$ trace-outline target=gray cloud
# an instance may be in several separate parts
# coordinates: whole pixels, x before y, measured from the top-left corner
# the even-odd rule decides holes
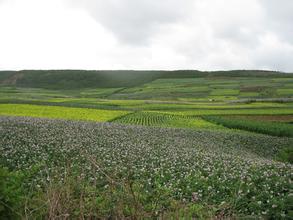
[[[293,66],[293,4],[293,0],[147,0],[8,0],[0,0],[0,27],[5,35],[0,35],[0,55],[2,68],[9,69],[9,66],[18,66],[15,54],[19,54],[19,62],[33,69],[37,57],[40,64],[35,67],[41,69],[44,62],[49,69],[51,60],[55,67],[63,68],[120,69],[200,69],[204,70],[227,69],[272,69],[293,72]],[[57,59],[51,45],[55,45],[62,54],[61,58]],[[40,45],[49,46],[42,50],[37,46],[39,41],[43,41]],[[15,38],[22,32],[27,33],[20,38]],[[64,57],[68,57],[68,63],[64,63]],[[74,50],[79,51],[75,53],[69,52]],[[34,54],[41,54],[35,58]],[[29,53],[25,51],[38,51]],[[26,53],[20,57],[21,52]]]
[[[156,0],[82,0],[84,1],[76,0],[70,0],[76,5],[84,7],[98,22],[115,34],[118,39],[129,44],[143,44],[147,43],[151,37],[159,31],[160,26],[176,22],[188,15],[192,4],[192,0],[162,0],[164,1]]]
[[[291,71],[293,66],[289,61],[293,56],[292,46],[293,42],[293,0],[287,0],[216,0],[110,0],[67,0],[77,7],[83,8],[118,39],[121,45],[128,45],[135,48],[143,47],[150,48],[155,51],[157,47],[167,48],[170,52],[180,55],[187,67],[196,68],[200,67],[207,68],[213,65],[219,68],[257,68],[270,68]]]

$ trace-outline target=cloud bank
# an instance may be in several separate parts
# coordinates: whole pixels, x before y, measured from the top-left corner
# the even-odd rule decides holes
[[[293,72],[293,5],[293,1],[289,0],[180,0],[76,0],[0,0],[0,69],[194,69],[207,70],[230,69],[267,69]]]

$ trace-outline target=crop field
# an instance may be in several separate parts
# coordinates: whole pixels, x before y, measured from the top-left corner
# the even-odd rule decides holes
[[[222,125],[229,128],[241,129],[261,133],[267,134],[275,136],[282,136],[293,137],[293,128],[292,124],[277,122],[258,121],[245,119],[235,118],[224,117],[214,116],[204,116],[206,117],[202,117],[208,121],[213,122],[217,124]]]
[[[167,129],[146,127],[126,126],[115,124],[103,124],[41,119],[25,118],[0,117],[0,150],[5,153],[0,155],[0,163],[11,170],[21,170],[22,173],[9,173],[2,169],[1,175],[11,176],[5,183],[10,186],[4,193],[4,199],[9,205],[18,204],[19,209],[25,204],[26,218],[40,218],[53,209],[50,214],[62,216],[68,212],[73,213],[72,218],[79,216],[81,211],[84,216],[94,216],[98,218],[108,218],[111,214],[122,217],[133,216],[144,218],[151,216],[209,218],[213,216],[239,216],[248,217],[265,216],[273,218],[282,218],[289,217],[292,165],[278,162],[273,160],[276,153],[284,146],[288,146],[293,139],[237,132],[198,130]],[[16,199],[10,200],[10,194],[17,191]]]
[[[66,119],[79,120],[102,121],[100,122],[108,121],[117,117],[124,115],[128,113],[127,111],[105,110],[92,109],[80,108],[72,108],[52,106],[26,105],[28,104],[0,104],[0,115],[26,116],[36,117],[53,118]]]
[[[16,71],[0,72],[0,219],[205,219],[293,219],[292,185],[293,180],[293,74],[265,71],[224,71],[212,72],[188,71],[113,71],[49,70],[47,71]]]
[[[192,99],[198,101],[209,101],[207,100],[221,101],[237,99],[241,99],[242,97],[251,98],[292,98],[293,84],[292,77],[284,77],[280,78],[274,77],[257,77],[222,77],[202,77],[183,79],[178,78],[170,79],[157,79],[147,83],[138,85],[131,87],[114,87],[115,84],[106,88],[105,87],[85,88],[75,87],[68,89],[61,87],[58,89],[43,88],[39,84],[38,86],[42,88],[27,87],[17,87],[9,85],[1,86],[0,89],[0,100],[12,100],[16,99],[39,100],[46,101],[44,100],[55,98],[99,98],[113,100],[121,99],[144,100],[179,100],[183,98]]]
[[[293,115],[240,115],[236,116],[227,116],[230,118],[235,118],[244,119],[260,121],[280,122],[289,123],[293,122]]]
[[[243,97],[243,96],[252,98],[259,97],[257,98],[276,97],[292,97],[292,84],[290,84],[293,78],[288,78],[282,81],[275,78],[265,79],[264,78],[258,79],[249,77],[217,78],[212,78],[180,79],[159,79],[143,85],[141,86],[123,90],[120,92],[109,96],[109,98],[128,99],[166,99],[190,98],[194,98],[200,100],[216,99],[216,100],[237,99]],[[286,89],[282,88],[286,85]]]
[[[115,120],[113,120],[113,122],[126,124],[139,125],[151,126],[158,127],[163,127],[184,128],[189,128],[193,129],[197,128],[218,129],[223,129],[223,127],[210,122],[206,121],[199,117],[185,116],[174,115],[149,112],[137,112],[139,113],[130,114],[124,117],[119,118]]]
[[[187,110],[179,110],[175,111],[169,110],[165,111],[165,110],[153,111],[151,112],[155,112],[162,113],[176,115],[190,116],[211,115],[291,115],[293,112],[292,113],[293,108],[258,108],[256,109],[207,109]]]

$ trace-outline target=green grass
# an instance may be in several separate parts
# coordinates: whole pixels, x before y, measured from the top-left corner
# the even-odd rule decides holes
[[[230,83],[228,84],[224,83],[220,84],[210,84],[213,82],[209,83],[209,87],[212,89],[239,89],[240,85],[239,83],[231,84]]]
[[[232,104],[228,102],[238,99],[237,96],[211,96],[205,97],[205,94],[195,92],[188,95],[192,95],[188,98],[185,92],[182,93],[170,92],[171,88],[163,93],[155,92],[142,93],[133,91],[132,93],[124,93],[125,90],[118,88],[105,88],[87,89],[65,90],[54,90],[29,88],[0,87],[0,103],[14,103],[46,105],[51,105],[77,107],[96,108],[114,110],[119,110],[123,109],[128,110],[178,110],[201,109],[232,109],[230,110],[241,108],[251,109],[258,108],[282,108],[293,107],[292,102],[282,103],[270,102],[272,103],[244,103]],[[130,98],[137,98],[135,99],[115,99],[117,100],[110,99],[112,95],[121,97],[126,95]],[[136,99],[141,96],[143,98],[147,97],[150,99]],[[174,98],[178,97],[174,100],[168,100],[168,97]],[[162,101],[158,96],[162,95]],[[151,100],[156,98],[154,97],[158,97],[158,100]],[[207,87],[200,86],[199,89]]]
[[[96,71],[74,70],[25,70],[21,71],[0,71],[0,84],[16,86],[16,87],[39,88],[64,89],[89,88],[106,88],[135,87],[152,81],[158,79],[180,79],[188,81],[189,78],[211,77],[209,78],[220,77],[225,81],[231,77],[254,77],[263,79],[272,77],[279,78],[290,78],[289,75],[279,72],[268,71],[246,70],[223,71],[209,72],[204,72],[193,70],[163,71],[132,71],[128,70],[118,71]]]
[[[259,93],[255,92],[240,92],[239,96],[242,97],[255,97],[259,96]]]
[[[260,121],[279,122],[288,123],[293,123],[293,115],[229,115],[224,117],[239,119],[248,120],[250,120],[255,121],[253,120]]]
[[[129,114],[116,120],[113,120],[113,122],[121,123],[126,124],[141,125],[159,127],[168,127],[179,128],[202,129],[223,129],[223,127],[209,122],[204,120],[199,117],[180,116],[176,115],[172,115],[156,113],[148,112],[136,112],[138,113]]]
[[[56,98],[80,98],[85,99],[90,98],[119,100],[164,100],[177,101],[183,99],[193,99],[195,102],[208,101],[212,99],[217,102],[223,102],[231,100],[235,100],[259,97],[260,98],[279,98],[292,96],[292,84],[293,78],[288,77],[288,74],[284,79],[282,74],[246,76],[240,74],[238,75],[225,76],[225,73],[218,73],[206,74],[192,71],[185,74],[181,72],[170,72],[150,71],[140,72],[132,71],[120,72],[86,71],[84,75],[82,71],[75,71],[71,72],[61,71],[50,71],[44,72],[26,71],[6,74],[3,74],[0,84],[0,99],[12,100],[15,99],[44,101]],[[7,83],[11,74],[15,77],[19,77],[19,82],[11,83]],[[131,82],[126,82],[127,78]]]
[[[105,88],[85,89],[63,90],[44,89],[42,88],[26,88],[16,87],[18,88],[12,87],[0,87],[0,97],[3,98],[8,98],[13,99],[17,98],[28,99],[42,100],[42,101],[55,98],[65,99],[68,98],[104,98],[122,89],[120,88]]]
[[[209,94],[212,96],[237,96],[239,94],[239,90],[235,89],[215,89]]]
[[[178,100],[179,98],[210,99],[221,100],[219,101],[228,100],[234,100],[240,98],[252,98],[257,96],[262,97],[287,97],[287,94],[280,94],[276,93],[277,89],[281,89],[287,81],[277,82],[274,81],[275,78],[268,78],[268,79],[253,77],[211,77],[213,78],[205,77],[198,77],[200,78],[186,79],[158,79],[140,86],[125,89],[121,92],[108,96],[112,99],[145,99]]]
[[[129,113],[128,111],[104,110],[93,109],[81,108],[75,108],[55,106],[42,106],[38,105],[18,104],[0,104],[0,115],[17,116],[26,116],[46,118],[68,119],[77,120],[83,120],[94,121],[105,122]]]
[[[293,96],[293,88],[287,89],[288,88],[284,89],[278,89],[277,92],[279,95],[292,96]]]
[[[82,98],[74,99],[68,98],[66,99],[62,98],[55,98],[47,101],[29,100],[0,100],[1,103],[29,104],[43,106],[58,106],[82,108],[86,108],[110,110],[141,111],[155,111],[160,113],[164,113],[180,115],[234,115],[241,114],[260,115],[265,114],[263,115],[293,114],[292,103],[257,103],[257,102],[246,104],[227,104],[221,103],[217,104],[209,103],[194,103],[178,102],[180,103],[172,102],[167,102],[159,101],[157,102],[149,100],[100,100],[88,98]]]
[[[183,110],[174,111],[170,110],[164,111],[166,110],[151,111],[154,112],[163,113],[167,114],[176,115],[191,116],[212,115],[263,115],[284,115],[293,114],[293,109],[291,108],[260,108],[258,109],[205,109]]]
[[[208,121],[224,126],[228,128],[239,129],[261,133],[270,135],[284,137],[282,136],[289,137],[293,137],[293,125],[291,124],[282,123],[278,122],[258,121],[254,120],[255,121],[245,119],[233,118],[217,116],[204,116],[203,118]]]
[[[293,164],[293,150],[292,146],[290,147],[284,148],[280,150],[276,156],[276,159],[283,162],[288,163],[289,163]]]

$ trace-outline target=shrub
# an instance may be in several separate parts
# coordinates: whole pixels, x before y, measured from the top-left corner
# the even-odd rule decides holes
[[[17,211],[23,203],[23,194],[22,182],[23,176],[21,173],[17,172],[11,172],[6,168],[0,167],[0,219],[13,219],[20,215]]]
[[[292,147],[289,147],[285,148],[280,151],[279,152],[277,155],[277,160],[284,162],[288,162],[292,164],[293,164],[293,149]]]

